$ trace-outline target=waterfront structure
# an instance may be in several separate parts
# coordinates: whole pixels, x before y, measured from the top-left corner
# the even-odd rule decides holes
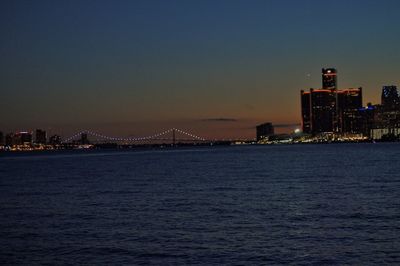
[[[322,69],[322,89],[311,89],[308,91],[301,90],[301,113],[303,133],[309,133],[316,137],[327,136],[341,137],[345,136],[362,134],[362,136],[378,140],[400,140],[400,97],[396,86],[383,86],[381,96],[381,104],[373,105],[368,103],[367,107],[363,107],[362,102],[362,88],[337,89],[337,73],[335,69]]]
[[[6,133],[5,140],[5,146],[10,146],[14,145],[14,134],[12,133],[8,133],[7,135]]]
[[[374,139],[396,140],[400,138],[400,102],[397,87],[392,85],[393,86],[383,86],[382,90],[381,99],[381,105],[374,105],[374,115],[373,122],[370,128],[370,137]]]
[[[81,135],[80,144],[84,145],[89,144],[88,136],[87,133],[81,133]]]
[[[310,93],[312,92],[307,92],[303,90],[301,90],[301,107],[302,129],[303,133],[311,134],[312,130],[311,119],[311,100]]]
[[[397,141],[399,140],[400,132],[400,127],[395,127],[397,128],[372,128],[371,130],[370,137],[375,140],[392,141]]]
[[[312,134],[329,133],[334,132],[337,127],[338,122],[337,115],[337,70],[334,68],[322,68],[322,89],[311,89],[307,92],[303,90],[301,92],[301,105],[302,127],[304,133]]]
[[[360,129],[360,133],[367,137],[371,137],[371,133],[370,130],[374,127],[376,114],[377,106],[378,105],[373,105],[370,103],[365,107],[359,108],[358,112],[360,119],[360,124],[359,122]]]
[[[302,127],[303,133],[313,134],[340,133],[359,133],[360,116],[358,113],[358,109],[362,107],[362,88],[338,90],[337,85],[337,71],[333,68],[322,68],[322,89],[310,89],[308,92],[301,89],[301,107]]]
[[[32,143],[32,134],[29,132],[19,132],[15,133],[10,133],[6,135],[5,140],[5,145],[8,146],[14,146],[19,145],[30,146]]]
[[[362,117],[359,110],[363,107],[362,104],[362,87],[356,89],[350,88],[352,89],[338,90],[337,93],[337,116],[338,126],[337,128],[339,133],[361,133],[362,129]]]
[[[335,91],[327,89],[311,89],[310,92],[311,113],[311,117],[312,133],[326,133],[334,131],[335,113],[336,108]]]
[[[381,96],[381,105],[387,110],[391,110],[399,108],[400,101],[397,89],[397,87],[392,85],[393,86],[383,86]]]
[[[54,145],[60,145],[61,143],[61,137],[58,135],[52,135],[49,140],[49,144]]]
[[[31,145],[32,143],[32,133],[28,132],[19,132],[15,135],[18,136],[16,137],[20,139],[20,143],[23,145]]]
[[[257,141],[259,141],[264,140],[273,135],[274,135],[274,128],[272,124],[273,123],[268,122],[261,124],[257,126],[256,127],[256,133]]]
[[[3,132],[0,131],[0,146],[3,146],[4,144],[4,136]]]
[[[36,129],[35,136],[35,143],[38,144],[46,144],[47,140],[47,136],[46,131],[40,129]]]

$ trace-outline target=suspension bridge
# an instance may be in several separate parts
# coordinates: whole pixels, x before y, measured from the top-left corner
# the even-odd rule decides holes
[[[211,141],[204,138],[182,130],[175,128],[171,128],[169,129],[152,135],[136,137],[124,137],[110,136],[89,130],[83,130],[65,139],[62,143],[70,143],[76,141],[82,140],[83,136],[90,136],[96,139],[94,141],[103,141],[125,143],[151,142],[170,142],[174,145],[179,142],[191,143],[204,142],[209,142]],[[184,135],[184,138],[180,137]]]

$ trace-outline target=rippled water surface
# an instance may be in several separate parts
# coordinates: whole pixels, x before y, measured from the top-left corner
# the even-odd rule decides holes
[[[192,264],[210,265],[307,264],[329,264],[376,265],[400,263],[400,144],[334,144],[326,145],[249,146],[167,150],[72,152],[17,154],[0,154],[0,265],[25,264],[131,264],[181,265]]]

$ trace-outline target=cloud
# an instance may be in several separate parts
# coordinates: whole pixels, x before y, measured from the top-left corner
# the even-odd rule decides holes
[[[205,118],[207,119],[202,119],[199,121],[206,122],[236,122],[239,120],[232,118]]]

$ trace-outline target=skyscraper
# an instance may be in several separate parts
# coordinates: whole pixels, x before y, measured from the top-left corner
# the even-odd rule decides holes
[[[20,145],[31,145],[32,143],[32,133],[30,132],[23,131],[21,132],[17,132],[16,135],[19,140],[18,141]]]
[[[270,136],[274,135],[274,128],[272,124],[273,123],[268,122],[266,123],[264,123],[257,126],[256,127],[257,141],[259,141],[267,138]]]
[[[335,109],[335,93],[330,90],[323,89],[319,89],[315,90],[311,89],[310,91],[311,113],[311,121],[312,133],[327,133],[335,131],[334,125],[335,119],[334,121]]]
[[[337,70],[334,68],[323,68],[322,71],[322,89],[336,90],[337,88]]]
[[[306,92],[303,90],[301,90],[301,107],[302,125],[302,129],[303,133],[311,134],[312,133],[311,116],[311,97],[310,92]]]
[[[345,133],[358,133],[362,131],[362,117],[360,111],[362,107],[362,87],[354,89],[337,90],[337,100],[338,98],[337,105],[338,103],[337,110],[338,132]]]
[[[398,87],[391,85],[393,86],[383,86],[382,90],[381,99],[381,104],[383,108],[387,110],[391,109],[395,109],[399,106],[400,102],[398,93],[397,88]]]
[[[362,88],[339,90],[337,88],[337,71],[333,68],[322,68],[322,89],[310,89],[310,92],[301,91],[301,100],[302,128],[304,133],[309,133],[313,134],[341,132],[342,133],[348,132],[354,133],[358,131],[359,118],[358,109],[362,107]]]

